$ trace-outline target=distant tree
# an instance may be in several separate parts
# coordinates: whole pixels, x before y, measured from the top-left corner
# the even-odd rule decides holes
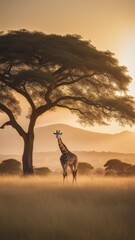
[[[94,174],[99,176],[103,176],[105,173],[104,169],[102,168],[98,168],[94,169]]]
[[[127,175],[129,174],[130,176],[129,171],[129,169],[132,173],[133,168],[132,170],[132,165],[121,161],[117,159],[110,159],[112,160],[108,160],[104,166],[105,168],[105,175],[117,175],[122,176]]]
[[[47,167],[40,167],[38,168],[34,168],[34,170],[35,174],[39,176],[44,176],[49,175],[53,172]]]
[[[94,169],[92,165],[86,162],[79,162],[78,169],[78,174],[84,175],[88,175],[91,174],[92,170]]]
[[[129,168],[127,170],[126,175],[129,176],[135,176],[135,165],[131,165],[133,166],[129,166]]]
[[[0,110],[9,117],[9,121],[4,123],[1,128],[10,125],[17,131],[24,141],[24,149],[22,158],[23,166],[23,171],[24,175],[33,174],[33,159],[34,127],[39,116],[46,112],[59,108],[64,108],[69,110],[77,115],[80,123],[92,125],[96,123],[101,124],[108,124],[110,120],[115,120],[122,124],[135,124],[135,116],[134,101],[132,97],[127,95],[128,85],[132,79],[127,74],[126,67],[118,65],[118,61],[110,51],[99,51],[88,41],[82,40],[80,36],[74,35],[58,36],[60,35],[46,35],[40,32],[31,32],[24,30],[19,31],[11,31],[0,35]],[[17,116],[21,114],[21,108],[17,99],[19,95],[25,99],[29,105],[29,123],[26,131],[17,121]]]
[[[10,175],[16,175],[21,174],[21,163],[18,161],[14,159],[6,159],[8,160],[3,160],[0,164],[0,174],[5,175],[9,174]]]

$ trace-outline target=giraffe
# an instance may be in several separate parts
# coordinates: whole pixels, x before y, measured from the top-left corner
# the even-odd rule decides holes
[[[78,159],[76,155],[68,150],[68,149],[64,144],[62,141],[61,137],[62,133],[62,132],[59,131],[61,130],[56,130],[56,132],[54,132],[55,137],[56,136],[60,150],[62,154],[60,158],[61,165],[63,169],[63,183],[64,181],[67,176],[67,170],[68,166],[70,167],[72,174],[73,178],[73,182],[76,181],[77,173],[78,163]]]

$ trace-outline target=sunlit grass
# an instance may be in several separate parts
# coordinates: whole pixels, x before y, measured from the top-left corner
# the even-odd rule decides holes
[[[17,177],[0,177],[0,240],[40,240],[61,239],[65,240],[69,239],[86,240],[127,240],[134,239],[135,233],[135,178],[99,178],[95,177],[89,178],[82,178],[78,177],[78,183],[73,185],[71,179],[69,178],[68,182],[62,183],[62,177],[58,176],[46,178],[40,177],[29,178]]]

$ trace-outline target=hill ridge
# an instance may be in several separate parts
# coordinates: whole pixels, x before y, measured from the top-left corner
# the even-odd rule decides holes
[[[112,151],[110,152],[129,153],[135,153],[135,149],[134,145],[135,139],[135,132],[125,131],[118,133],[113,134],[107,133],[101,133],[85,130],[87,129],[82,129],[65,124],[52,124],[54,125],[43,126],[35,128],[35,135],[34,152],[46,152],[55,151],[59,149],[57,141],[53,133],[56,129],[60,129],[63,133],[62,138],[64,143],[70,151],[95,151],[99,152],[106,151],[104,152]],[[23,142],[21,138],[14,129],[8,127],[3,130],[0,130],[0,154],[6,154],[4,153],[11,154],[22,154],[23,146]]]
[[[78,130],[88,132],[86,133],[90,132],[89,133],[99,134],[114,135],[114,133],[108,133],[98,132],[92,131],[77,127],[72,126],[67,124],[60,123],[58,124],[52,124],[45,126],[40,126],[35,128],[35,129],[39,129],[43,128],[52,127],[60,125],[62,127],[70,127],[70,128]],[[58,130],[60,129],[55,129]]]

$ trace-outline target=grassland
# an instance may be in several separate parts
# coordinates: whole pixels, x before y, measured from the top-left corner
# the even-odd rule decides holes
[[[71,180],[62,185],[62,178],[57,176],[54,178],[38,178],[36,177],[32,178],[6,177],[0,178],[0,239],[3,240],[73,240],[131,240],[135,238],[135,178],[129,178],[78,178],[78,184],[71,185]]]

